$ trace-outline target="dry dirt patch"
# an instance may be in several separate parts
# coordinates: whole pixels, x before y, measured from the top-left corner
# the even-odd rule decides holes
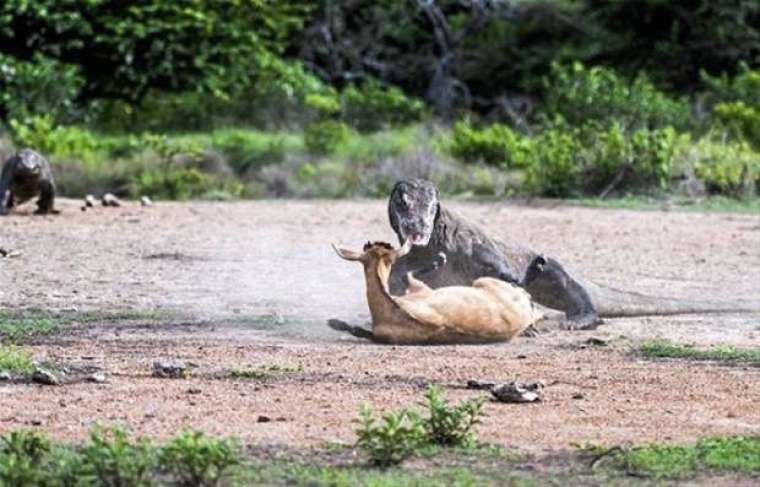
[[[236,436],[253,443],[312,446],[334,438],[350,441],[359,404],[366,401],[380,410],[418,403],[427,382],[448,385],[448,395],[455,399],[483,393],[461,389],[468,379],[541,380],[547,385],[544,403],[527,405],[487,404],[481,439],[536,452],[590,442],[635,443],[650,441],[684,441],[711,434],[760,434],[760,369],[756,367],[641,360],[633,351],[640,340],[657,337],[703,345],[720,343],[747,347],[760,345],[760,315],[709,315],[611,320],[596,332],[559,332],[501,345],[457,347],[381,347],[342,337],[326,328],[325,320],[334,317],[362,324],[368,317],[360,268],[341,262],[328,247],[331,241],[357,246],[369,239],[392,239],[382,201],[323,202],[166,203],[143,209],[135,205],[80,212],[76,202],[62,201],[62,215],[42,218],[20,213],[1,220],[0,247],[20,252],[16,257],[0,259],[0,303],[9,308],[166,310],[167,318],[125,327],[118,323],[97,323],[29,347],[36,357],[74,366],[85,364],[107,371],[108,383],[55,387],[17,384],[0,386],[0,430],[38,425],[60,438],[82,438],[96,422],[119,422],[138,432],[167,438],[183,426]],[[647,293],[697,299],[758,299],[760,293],[760,219],[756,216],[587,209],[566,207],[548,209],[505,205],[464,203],[450,205],[500,238],[515,238],[555,256],[599,282]],[[153,359],[178,357],[193,365],[189,380],[169,380],[150,377]],[[230,370],[272,370],[261,378],[230,378]],[[611,341],[607,347],[580,347],[593,334]]]

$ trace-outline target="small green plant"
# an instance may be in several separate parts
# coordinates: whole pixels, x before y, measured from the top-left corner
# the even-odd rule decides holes
[[[360,411],[359,426],[356,432],[358,437],[357,445],[368,454],[371,463],[376,466],[385,467],[398,464],[416,453],[427,444],[425,427],[418,414],[414,410],[405,409],[395,412],[386,413],[378,423],[368,405],[363,405]]]
[[[20,430],[22,431],[14,431],[0,439],[0,485],[27,487],[39,485],[45,480],[45,472],[41,465],[44,458],[49,454],[51,447],[49,440],[36,432]]]
[[[407,97],[399,88],[392,86],[385,86],[373,79],[368,79],[359,85],[351,84],[343,90],[340,96],[342,120],[358,130],[363,132],[376,131],[381,129],[420,121],[426,113],[425,104],[420,100]]]
[[[16,372],[21,373],[30,373],[34,368],[34,362],[30,354],[18,350],[16,347],[7,345],[0,345],[0,371]]]
[[[157,464],[157,450],[148,439],[141,439],[135,442],[130,441],[125,430],[118,428],[96,429],[90,436],[89,442],[80,451],[86,473],[96,479],[98,484],[116,487],[146,486],[151,485],[151,473]]]
[[[427,402],[428,417],[423,420],[428,438],[432,443],[443,446],[469,446],[475,444],[475,437],[472,431],[473,426],[479,423],[485,398],[469,399],[461,402],[455,406],[450,406],[444,397],[440,388],[436,386],[430,386],[425,395]]]
[[[231,469],[240,464],[240,460],[237,445],[229,440],[209,438],[200,432],[184,431],[160,449],[159,458],[163,470],[175,479],[178,485],[184,487],[211,487],[219,485],[230,473]]]

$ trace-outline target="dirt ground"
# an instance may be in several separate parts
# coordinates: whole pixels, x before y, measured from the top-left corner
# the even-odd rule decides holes
[[[368,320],[361,266],[339,260],[328,246],[331,241],[357,247],[368,239],[393,241],[383,201],[297,201],[218,203],[161,203],[147,209],[135,205],[79,211],[79,202],[62,200],[59,216],[32,217],[31,208],[0,220],[0,247],[21,252],[18,257],[0,259],[0,305],[13,309],[158,311],[157,317],[123,322],[95,322],[27,346],[36,358],[74,367],[96,367],[108,373],[106,384],[80,383],[58,387],[23,384],[0,385],[0,431],[35,425],[62,439],[82,439],[96,422],[124,424],[136,433],[167,437],[183,426],[238,437],[248,443],[297,447],[318,446],[329,440],[352,442],[358,407],[365,401],[382,410],[418,403],[427,383],[445,384],[450,399],[484,394],[462,388],[468,379],[541,380],[546,384],[544,403],[528,405],[486,403],[486,417],[478,429],[480,439],[537,454],[587,443],[628,444],[655,441],[686,441],[708,435],[760,433],[760,367],[679,361],[646,361],[634,352],[640,341],[657,337],[699,345],[760,346],[760,313],[614,319],[594,331],[560,331],[492,346],[400,347],[371,345],[328,329],[324,320],[335,317],[360,324]],[[760,216],[615,210],[453,202],[448,205],[499,238],[514,238],[556,257],[597,282],[650,294],[695,299],[760,301]],[[192,365],[192,378],[182,380],[151,378],[151,363],[162,358],[180,358]],[[230,378],[230,370],[265,370],[265,379]],[[584,344],[592,335],[609,341],[607,347]]]

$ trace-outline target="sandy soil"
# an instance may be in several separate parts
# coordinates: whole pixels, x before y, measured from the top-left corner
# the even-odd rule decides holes
[[[351,442],[358,405],[368,401],[380,410],[417,403],[427,383],[443,383],[452,399],[484,394],[462,388],[467,379],[542,380],[547,385],[545,402],[533,405],[487,404],[480,438],[535,453],[590,442],[612,444],[688,440],[712,434],[760,434],[760,368],[674,361],[644,361],[634,351],[639,341],[655,337],[696,344],[760,345],[760,313],[617,319],[593,332],[555,332],[502,345],[447,347],[392,347],[372,345],[327,329],[325,319],[335,317],[361,324],[368,319],[360,266],[338,260],[328,245],[333,241],[357,247],[368,239],[392,239],[382,202],[260,202],[165,204],[79,211],[79,202],[63,200],[61,215],[41,218],[20,212],[0,220],[0,247],[21,252],[19,257],[0,259],[0,304],[7,307],[78,310],[160,310],[167,318],[126,323],[95,323],[28,346],[35,356],[72,367],[95,367],[108,372],[106,384],[81,383],[58,387],[23,384],[0,385],[0,431],[37,425],[59,438],[79,439],[97,422],[120,422],[137,432],[166,437],[182,426],[237,436],[250,443],[312,446],[336,439]],[[600,283],[651,294],[693,299],[760,300],[760,216],[603,210],[568,207],[539,208],[501,204],[453,203],[449,205],[497,237],[517,239],[552,255]],[[158,358],[180,358],[194,365],[187,381],[151,378],[151,363]],[[273,367],[268,380],[230,379],[229,370]],[[608,346],[586,346],[591,335],[609,340]]]

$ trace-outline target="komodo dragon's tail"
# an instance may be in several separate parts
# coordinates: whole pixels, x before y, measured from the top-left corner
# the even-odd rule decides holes
[[[691,300],[652,296],[635,292],[619,290],[584,280],[582,284],[589,294],[599,316],[606,317],[657,316],[706,313],[733,313],[760,312],[760,299],[748,299],[726,302],[706,300]]]

